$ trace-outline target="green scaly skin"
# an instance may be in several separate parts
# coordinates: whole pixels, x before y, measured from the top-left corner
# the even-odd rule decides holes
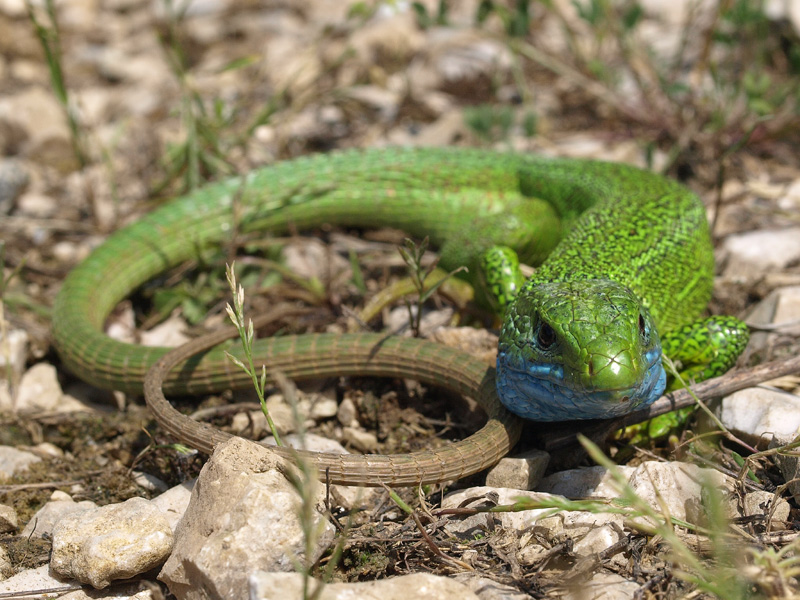
[[[426,235],[442,249],[442,265],[450,269],[466,264],[474,275],[486,251],[501,244],[514,250],[525,263],[542,266],[524,286],[520,298],[534,297],[540,282],[587,282],[602,277],[629,287],[655,329],[665,333],[693,321],[705,307],[710,292],[713,257],[702,206],[694,196],[679,185],[654,174],[617,164],[460,149],[394,149],[349,152],[304,158],[269,166],[239,179],[213,184],[168,204],[113,235],[67,277],[54,307],[53,331],[55,343],[66,365],[83,379],[100,387],[140,393],[145,372],[167,349],[131,345],[112,340],[102,332],[103,323],[116,304],[149,279],[180,262],[195,257],[200,249],[228,241],[233,231],[305,229],[325,223],[367,227],[393,226],[419,237]],[[173,371],[163,386],[167,393],[215,391],[227,386],[237,377],[221,350],[212,350],[186,367]],[[610,346],[603,351],[610,356],[641,351],[636,319],[611,337],[622,349]],[[514,310],[525,302],[512,301],[500,343],[511,353],[525,345]],[[261,341],[274,352],[301,355],[306,344],[301,337]],[[573,315],[564,302],[554,309],[551,323],[559,335],[567,335]],[[588,379],[577,369],[568,370],[566,386],[584,387]],[[610,385],[606,368],[588,387],[594,388]],[[598,341],[575,339],[577,351]],[[560,418],[586,418],[579,409]],[[591,335],[575,329],[570,335]],[[308,336],[322,345],[321,336]]]

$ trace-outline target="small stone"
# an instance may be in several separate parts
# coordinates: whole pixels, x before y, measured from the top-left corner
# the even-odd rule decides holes
[[[30,451],[43,458],[60,458],[64,457],[64,451],[57,446],[49,442],[43,442],[29,448]]]
[[[0,446],[0,479],[6,479],[11,477],[18,472],[27,469],[30,465],[41,461],[41,458],[32,453],[7,446]]]
[[[314,279],[318,281],[330,281],[337,278],[350,279],[351,275],[350,264],[346,259],[337,253],[332,252],[330,248],[317,239],[305,239],[300,242],[292,242],[283,247],[282,253],[286,267],[297,276],[306,279]]]
[[[725,397],[717,411],[723,425],[749,443],[766,445],[773,435],[784,437],[791,436],[800,431],[800,396],[769,388],[753,387],[741,390]]]
[[[230,426],[232,431],[239,435],[250,438],[259,438],[265,435],[268,429],[268,424],[261,410],[254,410],[250,411],[236,413],[231,420]],[[291,421],[288,414],[284,416],[284,412],[282,409],[279,416],[276,410],[274,415],[270,410],[270,415],[279,432],[286,431],[288,427],[284,425],[284,421]]]
[[[431,341],[437,342],[455,348],[463,350],[489,364],[494,364],[497,356],[497,336],[486,329],[470,327],[443,327],[433,332],[430,337]]]
[[[21,537],[44,537],[52,535],[54,527],[60,520],[68,515],[85,512],[98,507],[95,503],[87,500],[76,503],[68,494],[57,490],[51,494],[50,500],[36,512],[23,529],[21,533]]]
[[[744,507],[739,507],[739,498],[732,494],[726,501],[726,514],[729,519],[754,516],[759,517],[765,516],[769,517],[769,531],[785,530],[789,521],[790,505],[786,500],[773,493],[762,490],[755,490],[746,494],[744,498]]]
[[[796,325],[800,319],[800,286],[795,285],[773,289],[767,296],[748,312],[746,319],[747,322],[757,326],[781,325],[780,332],[756,330],[752,332],[748,346],[748,350],[754,353],[758,353],[771,346],[774,340],[781,335],[800,335],[800,325]]]
[[[54,410],[60,403],[63,393],[57,377],[55,366],[45,363],[37,363],[25,372],[20,382],[15,409],[19,411]]]
[[[149,491],[155,492],[156,491],[163,492],[170,488],[164,481],[150,474],[139,471],[131,471],[131,477],[134,483],[140,487]]]
[[[723,242],[723,249],[727,255],[726,264],[723,275],[739,279],[756,278],[762,276],[765,271],[785,269],[789,264],[800,261],[800,227],[775,230],[761,230],[732,235]]]
[[[51,411],[60,413],[69,412],[75,412],[88,410],[87,406],[75,399],[64,395],[59,382],[56,369],[53,365],[46,363],[37,363],[25,372],[21,379],[15,403],[14,410],[21,412]]]
[[[733,489],[732,481],[720,472],[713,469],[703,468],[688,463],[648,461],[636,467],[628,482],[638,496],[648,502],[655,511],[662,512],[666,510],[671,517],[697,524],[706,522],[706,510],[702,503],[704,487],[712,486],[720,490],[723,496]]]
[[[337,412],[337,419],[342,426],[347,427],[358,426],[357,416],[357,412],[355,404],[351,398],[345,397],[339,405]]]
[[[17,201],[17,211],[20,215],[34,218],[45,219],[53,217],[58,210],[58,204],[55,199],[47,195],[30,192],[20,196]]]
[[[339,406],[335,399],[319,394],[310,395],[309,398],[310,408],[309,406],[308,416],[315,421],[319,421],[331,418],[337,415]]]
[[[0,504],[0,533],[5,533],[16,530],[18,526],[18,517],[16,512],[13,507],[4,504]]]
[[[151,569],[164,561],[172,549],[173,535],[172,530],[160,510],[149,501],[142,498],[132,498],[122,503],[108,505],[77,515],[69,515],[59,521],[53,532],[53,543],[50,567],[55,574],[89,584],[98,590],[107,587],[113,580],[130,578]]]
[[[305,538],[297,513],[299,498],[296,490],[287,480],[283,473],[296,468],[268,449],[243,439],[234,437],[218,446],[202,470],[194,487],[186,513],[178,525],[175,536],[175,549],[158,576],[175,596],[184,600],[197,600],[208,598],[248,598],[249,577],[259,569],[280,570],[294,570],[295,560],[304,560]],[[324,488],[316,483],[309,499],[314,507],[312,527],[320,532],[308,561],[315,562],[333,539],[333,526],[324,519]]]
[[[187,334],[188,324],[179,314],[174,314],[166,320],[147,331],[142,332],[140,336],[141,344],[145,346],[166,347],[174,347],[179,346],[191,340]]]
[[[360,600],[407,600],[412,597],[416,600],[438,600],[454,598],[461,600],[478,600],[479,597],[462,584],[450,578],[426,573],[418,573],[374,581],[353,583],[328,583],[322,590],[318,600],[348,600],[356,598]],[[283,573],[259,571],[252,574],[250,578],[250,600],[283,600],[303,597],[304,577],[298,573]],[[315,581],[311,590],[320,583]]]
[[[343,440],[351,445],[358,450],[366,453],[373,452],[378,448],[378,441],[376,436],[374,433],[353,427],[343,427]]]
[[[492,487],[501,487],[528,490],[533,489],[541,480],[549,463],[550,455],[546,452],[534,449],[518,456],[502,458],[497,464],[488,471],[486,478],[486,485]]]
[[[505,529],[522,532],[535,527],[549,538],[566,535],[573,539],[573,549],[576,554],[586,556],[599,552],[618,542],[623,536],[623,516],[615,514],[597,514],[584,511],[560,512],[552,515],[552,508],[534,509],[516,512],[480,513],[461,519],[452,519],[447,521],[445,528],[450,534],[469,535],[484,531],[492,526],[488,521],[497,521]],[[491,497],[492,504],[505,505],[513,504],[520,498],[529,498],[534,501],[546,502],[554,498],[552,494],[505,488],[477,487],[451,493],[442,501],[442,508],[453,508],[472,501],[465,506],[485,504]],[[535,564],[543,558],[546,548],[532,539],[520,551],[518,559],[525,564]]]

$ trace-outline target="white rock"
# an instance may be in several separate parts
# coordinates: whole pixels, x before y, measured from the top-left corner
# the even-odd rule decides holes
[[[344,427],[342,433],[343,440],[362,452],[376,452],[378,445],[377,436],[372,432],[367,431],[354,427]]]
[[[349,279],[351,275],[350,264],[344,257],[334,252],[319,240],[311,238],[296,243],[292,242],[283,247],[282,253],[286,267],[299,277],[306,279],[314,278],[322,282],[338,278],[344,278]]]
[[[5,533],[16,530],[18,526],[18,517],[16,512],[13,507],[4,504],[0,504],[0,533]]]
[[[43,458],[59,458],[64,457],[64,451],[60,448],[49,442],[43,442],[29,448],[30,451]]]
[[[771,346],[776,338],[785,335],[800,335],[800,286],[789,286],[774,289],[768,295],[749,311],[746,317],[747,322],[758,326],[779,325],[780,331],[765,331],[755,330],[751,333],[748,350],[753,353],[758,353]]]
[[[30,597],[30,594],[21,595],[32,590],[51,589],[63,589],[67,586],[79,587],[76,582],[66,582],[51,575],[49,565],[46,564],[34,569],[29,569],[21,572],[9,578],[4,581],[0,581],[0,594],[10,594],[15,593],[20,594],[16,597]]]
[[[186,321],[179,314],[174,314],[148,331],[142,332],[140,336],[141,344],[145,346],[151,346],[172,347],[179,346],[190,340],[189,336],[185,333],[188,328]]]
[[[13,409],[19,412],[51,411],[56,412],[77,412],[89,410],[87,406],[74,398],[64,395],[60,384],[58,380],[56,368],[48,363],[37,363],[27,370],[22,377]]]
[[[9,329],[5,337],[0,336],[0,379],[5,379],[9,374],[8,369],[10,366],[11,381],[15,384],[19,381],[23,374],[28,354],[27,352],[28,336],[27,331],[20,329]]]
[[[158,491],[163,492],[168,489],[168,485],[161,479],[150,474],[139,471],[131,471],[131,480],[137,485],[149,491]]]
[[[338,404],[335,399],[326,396],[322,394],[312,394],[308,396],[308,398],[310,404],[308,414],[309,417],[317,421],[328,419],[337,415],[338,408]]]
[[[29,452],[20,450],[7,446],[0,446],[0,479],[10,478],[17,472],[28,468],[30,465],[41,461],[41,458]]]
[[[666,506],[670,516],[695,523],[705,521],[704,509],[701,502],[704,486],[713,485],[724,495],[734,488],[732,479],[713,469],[704,469],[688,463],[648,461],[634,468],[630,467],[620,468],[630,487],[656,511],[661,512],[662,506]],[[560,472],[547,478],[538,486],[538,490],[545,490],[572,498],[585,497],[615,498],[619,496],[611,476],[604,467],[594,467],[587,469],[577,469]]]
[[[629,484],[640,497],[650,504],[653,509],[662,514],[663,506],[669,512],[669,516],[694,523],[702,523],[706,521],[706,511],[702,504],[703,488],[709,486],[715,487],[724,495],[733,488],[732,480],[714,469],[701,468],[689,463],[648,461],[636,467],[629,480]]]
[[[258,569],[293,570],[295,560],[301,559],[306,544],[297,512],[299,497],[282,472],[295,468],[266,448],[239,438],[233,438],[219,446],[203,468],[193,489],[190,504],[176,531],[175,549],[158,576],[180,600],[207,598],[246,598],[248,589],[248,577]],[[316,561],[333,538],[334,529],[322,516],[325,490],[318,484],[311,500],[317,508],[314,526],[321,532],[310,560]]]
[[[469,535],[486,530],[489,519],[498,521],[505,530],[523,531],[534,526],[547,531],[547,536],[568,535],[574,540],[573,548],[576,554],[587,555],[600,552],[617,542],[623,537],[623,519],[621,515],[597,514],[583,511],[561,512],[554,514],[552,507],[514,512],[491,513],[480,513],[461,519],[449,519],[444,528],[451,534]],[[452,508],[463,506],[467,499],[475,500],[465,506],[478,505],[484,502],[487,494],[491,494],[501,506],[512,504],[521,497],[544,501],[554,497],[550,494],[505,488],[476,487],[456,492],[445,497],[442,503],[442,508]],[[520,550],[519,561],[529,564],[537,562],[547,550],[531,538],[528,545]]]
[[[179,521],[185,513],[190,501],[192,490],[196,481],[194,479],[173,487],[152,499],[152,503],[164,514],[173,531],[175,530]]]
[[[727,256],[727,261],[724,271],[724,275],[741,279],[761,277],[765,271],[785,269],[790,263],[800,260],[800,227],[775,230],[761,230],[732,235],[723,242],[723,249]]]
[[[750,443],[768,442],[772,434],[782,437],[790,437],[800,432],[800,397],[780,390],[756,387],[738,391],[723,399],[717,411],[721,422],[730,430]]]
[[[434,331],[430,336],[431,340],[448,346],[466,351],[473,356],[493,365],[496,361],[498,336],[486,329],[470,327],[443,327]]]
[[[357,412],[355,404],[351,398],[345,397],[339,405],[337,412],[337,419],[342,426],[349,427],[356,426],[358,425],[357,416]]]
[[[781,325],[800,321],[800,286],[791,286],[775,290],[777,297],[772,323]],[[795,326],[799,334],[800,332],[800,327]]]
[[[68,494],[60,491],[55,491],[48,502],[37,511],[23,529],[20,535],[26,538],[30,536],[41,537],[50,536],[55,526],[61,519],[70,514],[81,513],[97,508],[95,503],[87,500],[76,503]]]
[[[496,465],[489,470],[486,476],[486,485],[490,487],[499,487],[531,490],[541,481],[550,459],[550,455],[546,452],[534,449],[520,455],[502,458]]]
[[[67,265],[76,265],[89,255],[90,249],[86,244],[79,244],[65,240],[53,244],[53,256],[59,261]]]
[[[254,410],[250,411],[236,413],[231,420],[230,426],[232,431],[238,435],[250,438],[258,438],[264,436],[268,429],[268,424],[261,410]],[[270,415],[279,432],[287,429],[284,425],[284,421],[288,418],[288,414],[285,418],[282,413],[276,424],[275,421],[277,414],[272,414],[271,410]]]
[[[21,195],[17,201],[17,210],[20,215],[35,218],[45,219],[53,217],[58,212],[58,204],[57,200],[49,196],[32,192],[28,192]]]
[[[54,366],[47,363],[37,363],[27,370],[21,379],[16,400],[16,409],[20,411],[43,410],[54,410],[60,403],[63,393],[57,378],[57,372]]]
[[[24,18],[26,14],[26,5],[24,0],[0,0],[0,13],[1,13],[9,17],[20,18]]]
[[[791,507],[785,499],[773,493],[761,490],[756,490],[748,493],[744,496],[744,507],[739,506],[739,498],[735,495],[728,496],[725,508],[727,518],[732,519],[753,516],[759,517],[766,516],[770,517],[769,531],[785,530],[787,526]]]
[[[53,572],[62,577],[73,578],[99,589],[106,587],[114,580],[129,578],[149,570],[163,562],[172,550],[173,534],[168,522],[160,510],[149,501],[142,498],[132,498],[122,503],[108,505],[77,515],[69,515],[59,521],[54,530],[52,553],[50,566]]]
[[[440,600],[445,599],[476,600],[480,598],[462,584],[448,578],[425,573],[420,573],[368,582],[326,584],[318,600],[410,600]],[[303,597],[303,579],[302,574],[258,571],[251,576],[249,582],[249,600],[287,600]]]

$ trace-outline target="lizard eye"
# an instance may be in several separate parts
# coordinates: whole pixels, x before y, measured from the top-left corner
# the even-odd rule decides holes
[[[638,325],[640,334],[643,339],[647,338],[648,333],[645,320],[642,314],[640,312],[638,319]]]
[[[540,347],[545,350],[551,347],[556,341],[556,333],[552,327],[545,322],[542,322],[537,333],[537,342]]]

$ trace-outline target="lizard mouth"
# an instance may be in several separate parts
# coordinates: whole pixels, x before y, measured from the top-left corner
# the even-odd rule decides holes
[[[660,397],[666,386],[666,374],[660,362],[660,348],[654,348],[645,355],[647,366],[639,380],[631,385],[598,389],[571,384],[564,376],[564,370],[561,365],[543,364],[527,364],[523,361],[516,360],[505,352],[499,352],[497,362],[497,389],[502,403],[512,412],[526,419],[537,421],[558,421],[613,418],[647,406]]]

